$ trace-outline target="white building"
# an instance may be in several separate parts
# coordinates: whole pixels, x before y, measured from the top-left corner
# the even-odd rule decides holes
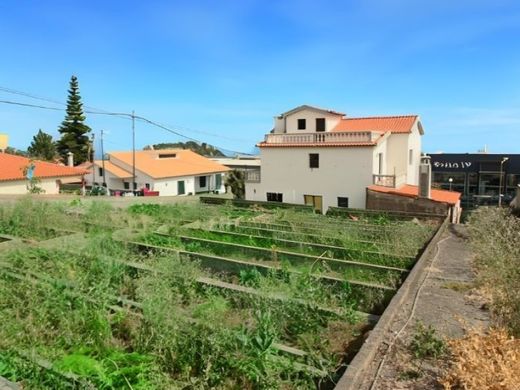
[[[61,165],[43,161],[33,160],[22,156],[12,155],[0,152],[0,194],[27,194],[32,184],[33,189],[38,188],[43,194],[59,194],[61,184],[74,183],[80,183],[87,171],[82,169]],[[27,178],[27,171],[32,170],[32,182]]]
[[[324,212],[331,206],[338,207],[365,208],[366,202],[366,188],[374,184],[396,187],[406,184],[416,185],[418,181],[418,169],[421,151],[421,138],[423,131],[418,115],[354,118],[350,118],[339,112],[303,105],[275,117],[273,130],[265,136],[265,140],[259,143],[261,163],[261,174],[246,179],[246,199],[264,201],[282,201],[288,203],[313,205],[317,209]]]
[[[187,195],[206,192],[225,192],[224,183],[224,174],[230,169],[222,165],[198,154],[190,150],[176,149],[166,150],[148,150],[135,152],[135,175],[134,190],[140,190],[145,189],[151,191],[158,192],[160,196]],[[88,166],[90,173],[85,177],[87,186],[94,184],[101,185],[105,184],[110,191],[132,191],[132,181],[134,169],[133,152],[127,152],[114,152],[108,154],[108,160],[94,162],[94,167]]]

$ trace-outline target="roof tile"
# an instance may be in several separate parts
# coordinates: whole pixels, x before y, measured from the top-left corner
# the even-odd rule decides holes
[[[410,115],[406,116],[384,116],[376,117],[354,118],[343,118],[332,131],[335,132],[362,131],[379,131],[395,133],[410,133],[413,125],[419,116],[416,115]]]
[[[410,185],[407,184],[400,187],[396,188],[374,185],[368,187],[368,189],[374,191],[378,192],[410,197],[418,197],[419,190],[418,186]],[[443,190],[435,189],[431,189],[431,199],[438,202],[447,203],[454,205],[460,200],[461,193],[454,191]]]
[[[0,153],[0,181],[21,180],[27,180],[23,172],[26,167],[30,164],[30,159],[22,156],[18,156],[5,153]],[[81,176],[88,173],[86,170],[37,160],[32,160],[35,166],[34,175],[35,178],[47,178],[73,176]]]
[[[196,153],[190,150],[180,149],[165,149],[163,150],[148,150],[135,152],[135,165],[136,169],[156,179],[161,178],[176,177],[214,173],[230,171],[230,169],[218,163]],[[132,151],[127,152],[114,152],[110,153],[110,158],[115,165],[120,165],[115,159],[122,162],[130,168],[133,164]]]

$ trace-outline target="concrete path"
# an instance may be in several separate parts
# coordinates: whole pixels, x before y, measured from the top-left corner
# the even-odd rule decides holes
[[[425,268],[426,277],[418,286],[418,291],[403,305],[402,310],[394,319],[387,338],[367,373],[364,384],[359,389],[431,389],[440,388],[437,382],[440,372],[447,363],[442,359],[435,361],[414,359],[410,352],[409,345],[416,331],[417,322],[421,322],[426,326],[432,326],[440,338],[458,338],[464,335],[466,330],[476,328],[487,328],[489,324],[489,314],[483,307],[482,300],[471,290],[475,275],[472,269],[472,254],[467,237],[466,227],[462,225],[450,225],[437,245],[439,250],[430,267]],[[372,384],[378,368],[376,383]],[[388,347],[392,343],[392,348],[387,353]],[[379,365],[384,355],[384,364]],[[412,303],[416,300],[415,307]],[[409,318],[407,325],[403,328]]]
[[[21,388],[15,383],[11,382],[6,379],[2,377],[0,377],[0,390],[17,390]]]

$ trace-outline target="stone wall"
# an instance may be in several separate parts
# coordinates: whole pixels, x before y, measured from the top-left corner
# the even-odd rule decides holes
[[[434,201],[430,199],[410,197],[378,192],[367,189],[366,208],[369,209],[377,210],[400,211],[414,213],[425,213],[443,215],[448,215],[450,208],[448,204]]]

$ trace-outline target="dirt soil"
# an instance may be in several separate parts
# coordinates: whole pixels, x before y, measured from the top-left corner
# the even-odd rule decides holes
[[[382,345],[368,372],[374,375],[368,375],[362,389],[431,389],[443,388],[438,381],[447,364],[446,359],[424,360],[415,359],[410,351],[409,345],[416,331],[417,321],[421,322],[426,326],[432,325],[439,338],[461,338],[468,329],[486,329],[489,325],[489,313],[485,308],[485,300],[472,288],[475,276],[472,267],[472,254],[467,238],[467,232],[464,225],[451,225],[444,234],[439,244],[439,252],[429,270],[426,268],[425,272],[429,272],[417,297],[417,302],[410,321],[403,331],[399,333],[410,316],[412,305],[408,305],[395,317],[384,345]],[[383,357],[384,361],[374,384],[373,379]],[[395,340],[389,353],[387,347]]]

